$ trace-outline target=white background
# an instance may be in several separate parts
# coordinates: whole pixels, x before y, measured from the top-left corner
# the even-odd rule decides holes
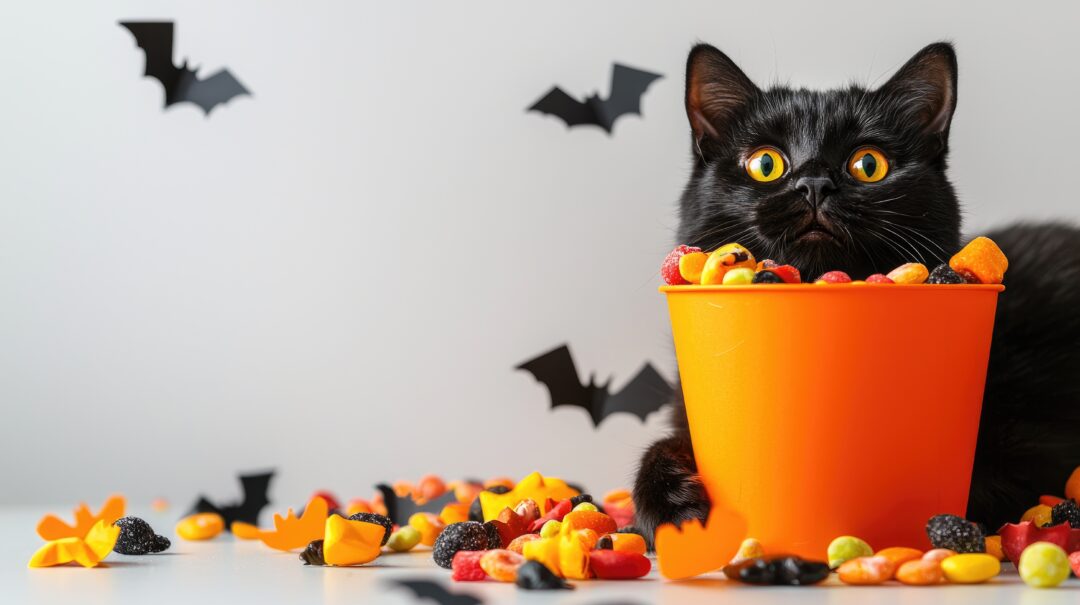
[[[549,411],[545,390],[513,365],[568,340],[582,370],[615,375],[617,387],[647,359],[673,377],[674,363],[656,266],[673,243],[674,205],[689,168],[688,135],[682,107],[684,55],[697,39],[712,42],[730,54],[758,82],[814,87],[880,82],[924,44],[945,38],[956,42],[960,59],[959,105],[953,129],[952,175],[966,207],[969,232],[1020,217],[1077,217],[1077,197],[1070,173],[1080,128],[1076,3],[813,2],[764,2],[58,2],[8,3],[0,11],[0,353],[0,503],[94,502],[117,490],[142,503],[161,495],[184,507],[201,490],[226,498],[236,493],[235,470],[279,468],[273,495],[297,505],[315,488],[330,488],[345,497],[369,496],[373,482],[437,472],[447,477],[521,476],[535,469],[581,482],[598,492],[630,482],[639,452],[664,431],[664,417],[612,417],[596,432],[580,409]],[[175,19],[177,60],[186,57],[207,75],[225,65],[254,93],[216,109],[208,118],[189,103],[162,110],[161,84],[141,77],[144,56],[117,20]],[[572,94],[607,93],[612,60],[665,74],[643,97],[643,115],[621,118],[612,137],[595,128],[566,129],[556,118],[523,111],[556,83]]]

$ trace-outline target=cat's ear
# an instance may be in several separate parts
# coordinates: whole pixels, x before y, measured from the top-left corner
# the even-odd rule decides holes
[[[686,110],[695,140],[699,145],[703,137],[717,139],[724,130],[728,120],[756,94],[760,91],[731,59],[714,47],[706,44],[699,44],[692,49],[688,58],[686,80]]]
[[[951,44],[940,42],[925,47],[910,59],[879,91],[898,100],[906,113],[914,119],[926,134],[939,135],[946,141],[957,98],[957,62],[955,52]]]

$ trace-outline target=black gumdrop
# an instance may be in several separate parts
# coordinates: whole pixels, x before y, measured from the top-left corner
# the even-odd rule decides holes
[[[766,270],[763,270],[756,273],[753,279],[752,283],[777,284],[781,284],[785,282],[774,272]]]
[[[537,561],[530,560],[521,565],[517,571],[516,585],[521,588],[529,590],[545,590],[572,589],[573,587],[557,576],[543,564]]]
[[[964,279],[946,264],[940,264],[931,271],[926,283],[931,284],[962,284],[966,283]]]
[[[130,516],[121,518],[114,522],[114,525],[120,528],[120,533],[112,551],[126,555],[142,555],[160,552],[170,547],[171,543],[169,539],[163,536],[156,535],[150,525],[145,521],[137,517]]]

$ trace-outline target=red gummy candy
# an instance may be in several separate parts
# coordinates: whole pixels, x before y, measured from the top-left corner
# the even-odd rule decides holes
[[[848,283],[852,281],[849,275],[842,271],[829,271],[829,272],[822,274],[817,281],[833,284],[836,283]]]
[[[701,248],[684,245],[679,245],[669,253],[663,262],[661,269],[661,275],[667,285],[680,285],[689,283],[682,276],[679,269],[679,262],[681,257],[692,252],[701,252]]]
[[[1046,506],[1053,507],[1060,503],[1064,501],[1064,499],[1060,497],[1051,495],[1042,495],[1039,499],[1039,503]]]
[[[1070,543],[1075,547],[1080,547],[1080,530],[1073,530],[1068,523],[1064,523],[1050,527],[1040,528],[1030,521],[1026,521],[1018,524],[1007,523],[999,529],[998,533],[1001,537],[1002,549],[1005,555],[1012,563],[1017,564],[1021,554],[1026,547],[1035,542],[1043,541],[1053,543],[1070,552]]]
[[[529,529],[529,533],[535,533],[539,531],[547,521],[552,520],[562,521],[566,514],[572,511],[573,507],[571,500],[567,499],[559,502],[550,508],[547,514],[540,517],[533,522]]]
[[[313,493],[310,499],[316,497],[320,497],[326,501],[329,510],[341,509],[341,505],[334,495],[328,491],[324,490],[318,490]]]
[[[1069,559],[1071,568],[1074,575],[1080,576],[1080,550],[1077,550],[1069,555]]]
[[[868,283],[874,283],[891,284],[895,283],[892,279],[883,274],[878,273],[869,276],[864,280]]]
[[[782,281],[789,284],[796,284],[801,283],[801,275],[796,267],[789,265],[780,265],[768,269],[781,278]]]
[[[451,578],[455,581],[482,581],[487,579],[487,575],[480,565],[480,558],[484,555],[486,551],[459,551],[453,555],[452,564],[452,573]]]
[[[589,553],[589,563],[593,572],[598,579],[615,580],[640,578],[648,574],[651,569],[651,563],[647,557],[636,552],[609,550],[594,550]]]

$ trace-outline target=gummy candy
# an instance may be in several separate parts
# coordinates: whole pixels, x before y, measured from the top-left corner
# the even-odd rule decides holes
[[[453,555],[451,566],[452,572],[451,579],[457,581],[482,581],[487,579],[487,575],[480,564],[480,560],[486,551],[459,551]]]
[[[832,541],[827,548],[827,557],[829,566],[834,569],[838,567],[848,560],[860,557],[866,557],[874,555],[872,547],[864,541],[854,536],[840,536]]]
[[[531,590],[571,589],[572,587],[539,561],[531,560],[522,564],[517,571],[516,585],[521,588]]]
[[[700,248],[683,245],[679,245],[669,253],[662,263],[661,270],[661,275],[665,282],[670,285],[679,285],[688,283],[680,273],[680,260],[682,256],[694,252],[701,252]]]
[[[912,585],[928,585],[939,584],[943,580],[944,575],[939,561],[921,559],[919,560],[910,560],[903,563],[895,573],[895,578],[903,584]]]
[[[561,523],[561,533],[568,533],[575,530],[588,528],[593,530],[600,534],[614,533],[618,529],[613,519],[609,516],[603,513],[595,511],[573,511],[565,515]]]
[[[529,532],[539,532],[546,522],[552,520],[561,521],[568,513],[572,511],[573,505],[569,499],[566,499],[553,506],[547,513],[533,521],[529,528]]]
[[[722,281],[723,285],[743,285],[753,283],[755,276],[754,270],[748,268],[740,267],[728,270],[724,275]]]
[[[894,570],[897,570],[902,564],[907,562],[921,559],[923,552],[914,548],[902,547],[890,547],[878,551],[874,556],[882,556],[889,560],[892,565]]]
[[[1036,542],[1024,549],[1017,566],[1019,574],[1027,585],[1041,588],[1058,586],[1070,576],[1070,560],[1065,550],[1058,545],[1047,542]]]
[[[512,540],[506,547],[507,549],[520,554],[524,554],[524,548],[525,544],[532,541],[541,539],[541,535],[530,533],[528,534],[524,534]]]
[[[113,549],[116,553],[127,555],[140,555],[161,552],[169,548],[171,544],[169,539],[160,535],[156,535],[150,525],[142,519],[129,516],[120,518],[113,524],[121,529]]]
[[[324,538],[328,508],[327,502],[323,498],[315,496],[308,502],[301,517],[297,518],[292,509],[288,508],[285,518],[275,513],[274,518],[275,531],[261,531],[259,537],[264,544],[272,548],[286,551],[305,547],[313,540]]]
[[[590,572],[589,562],[590,558],[590,550],[584,538],[575,531],[550,540],[558,541],[558,550],[559,572],[564,578],[571,579],[584,580],[589,578]]]
[[[1021,517],[1021,522],[1029,521],[1040,527],[1048,525],[1052,525],[1052,507],[1047,505],[1039,504],[1028,509]]]
[[[544,565],[555,574],[561,576],[559,561],[559,552],[560,538],[541,538],[524,543],[523,548],[523,556],[528,560],[538,561]]]
[[[480,558],[479,563],[484,572],[493,579],[503,582],[514,582],[517,578],[517,569],[526,561],[522,555],[508,550],[500,549],[486,551]]]
[[[651,569],[651,562],[643,554],[624,551],[610,550],[598,550],[590,553],[589,564],[592,571],[597,578],[604,580],[615,580],[640,578],[648,574]]]
[[[531,474],[524,478],[508,492],[504,494],[496,494],[490,491],[481,492],[479,496],[481,503],[485,521],[494,519],[503,508],[516,506],[519,502],[525,499],[531,499],[541,505],[541,512],[547,512],[546,502],[550,499],[558,502],[578,495],[578,491],[561,480],[553,477],[544,477],[539,472]]]
[[[699,251],[686,253],[679,258],[678,267],[679,274],[685,283],[697,284],[701,283],[701,275],[708,257],[705,253]]]
[[[1078,505],[1076,500],[1069,499],[1063,501],[1052,507],[1051,512],[1051,523],[1055,525],[1063,523],[1068,523],[1073,528],[1080,529],[1080,505]]]
[[[960,553],[980,553],[985,552],[985,542],[983,533],[977,525],[955,515],[943,514],[932,517],[928,522],[926,529],[929,539],[934,548],[947,548]]]
[[[923,560],[938,563],[948,557],[958,554],[957,552],[946,548],[935,548],[925,553],[921,558]]]
[[[740,545],[739,549],[728,565],[737,564],[749,559],[762,558],[765,553],[762,545],[757,539],[751,538],[746,538]]]
[[[387,543],[388,547],[397,552],[406,552],[411,550],[420,543],[421,536],[420,532],[411,526],[406,525],[391,534],[390,538]]]
[[[612,550],[623,552],[631,552],[640,554],[644,554],[648,551],[643,537],[634,533],[614,533],[603,536],[610,541]]]
[[[867,277],[865,280],[866,283],[870,283],[891,284],[896,283],[891,279],[883,274],[877,273],[879,274],[873,274]]]
[[[482,523],[471,521],[467,521],[449,525],[438,535],[433,548],[433,559],[436,564],[447,569],[451,568],[454,555],[460,551],[482,551],[488,549],[488,537]]]
[[[922,263],[906,263],[894,269],[886,275],[896,284],[920,284],[925,282],[929,275],[927,268]]]
[[[819,276],[815,283],[820,284],[827,284],[848,283],[852,281],[849,275],[842,271],[830,271]]]
[[[1000,563],[996,558],[984,553],[962,553],[944,559],[940,565],[947,580],[954,583],[969,584],[984,582],[1000,574]]]
[[[349,520],[338,515],[326,517],[322,550],[324,560],[328,565],[341,566],[359,565],[367,563],[377,558],[381,552],[380,546],[385,534],[385,529],[382,524]]]
[[[421,535],[421,544],[428,546],[433,546],[440,534],[446,526],[442,522],[439,517],[431,513],[418,512],[409,517],[408,524],[418,530]]]
[[[1068,550],[1071,534],[1080,530],[1071,530],[1070,525],[1064,524],[1042,528],[1029,521],[1025,521],[1018,524],[1007,524],[998,530],[1000,536],[1003,553],[1008,560],[1016,564],[1025,548],[1036,542],[1050,542]]]
[[[579,511],[598,512],[598,507],[590,501],[584,501],[577,504],[573,507],[572,512]],[[575,499],[571,499],[572,503]]]
[[[931,271],[926,281],[929,284],[962,284],[966,283],[964,278],[951,269],[947,264],[940,264]]]
[[[1003,549],[1001,536],[997,535],[993,535],[985,537],[985,544],[986,552],[1000,561],[1006,560]]]
[[[757,266],[752,254],[744,247],[736,243],[730,243],[722,246],[710,254],[702,270],[700,283],[704,285],[713,285],[722,284],[726,273],[732,269],[741,268],[746,268],[752,271]]]
[[[557,536],[561,530],[562,524],[559,520],[548,520],[542,527],[540,531],[540,536],[544,538],[551,538]]]
[[[49,514],[45,515],[39,522],[36,529],[39,536],[45,540],[55,540],[69,537],[84,538],[98,521],[104,521],[107,525],[111,525],[119,518],[124,516],[126,501],[122,496],[115,495],[108,498],[96,515],[92,514],[86,504],[80,504],[74,511],[74,525],[68,524],[55,515]]]
[[[393,525],[390,519],[385,516],[373,513],[361,512],[349,516],[347,520],[354,521],[359,521],[369,523],[374,523],[385,527],[385,533],[380,545],[386,545],[393,532]]]
[[[210,539],[220,534],[224,529],[224,521],[222,517],[216,513],[197,513],[183,518],[176,526],[175,531],[180,538],[187,540],[203,540]]]
[[[878,556],[865,556],[852,559],[846,561],[836,569],[840,580],[845,583],[859,585],[869,585],[881,583],[891,579],[895,570],[892,563],[886,557]]]
[[[730,579],[749,584],[762,585],[807,585],[819,583],[827,578],[830,572],[829,566],[825,562],[805,560],[797,556],[751,557],[737,563],[731,563],[723,568],[724,575]]]
[[[949,266],[967,281],[975,283],[992,284],[1000,284],[1008,267],[1008,260],[998,246],[991,239],[984,237],[976,237],[949,260]]]
[[[761,270],[754,275],[753,283],[776,284],[785,283],[781,277],[771,270]]]

